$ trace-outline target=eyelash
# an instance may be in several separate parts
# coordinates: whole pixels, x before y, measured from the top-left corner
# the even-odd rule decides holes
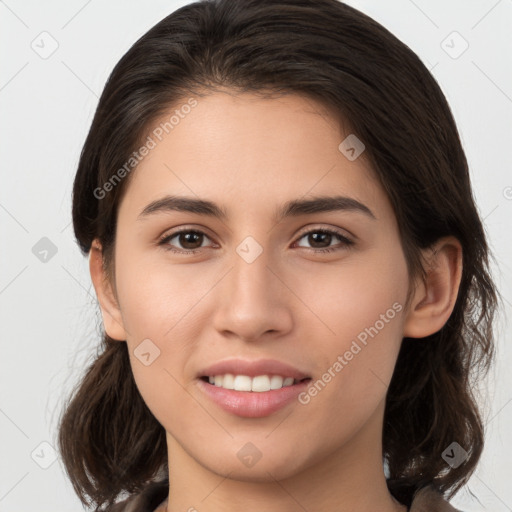
[[[190,250],[182,249],[176,249],[171,245],[168,242],[179,234],[186,233],[193,233],[203,235],[208,238],[207,234],[199,230],[191,229],[182,229],[169,234],[165,234],[158,240],[158,245],[171,252],[184,255],[189,254],[195,254],[201,252],[201,249],[194,249]],[[316,228],[301,234],[297,241],[313,233],[318,233],[334,235],[340,239],[342,246],[340,247],[330,247],[322,249],[311,249],[309,250],[315,253],[329,253],[335,251],[340,250],[344,247],[349,247],[355,244],[354,242],[343,235],[342,233],[335,230],[330,230],[322,228]]]

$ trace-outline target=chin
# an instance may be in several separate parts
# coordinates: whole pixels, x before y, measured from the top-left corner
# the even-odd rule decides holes
[[[301,472],[308,464],[302,464],[297,458],[296,448],[290,446],[290,452],[286,455],[273,450],[272,456],[265,459],[265,454],[261,453],[261,458],[252,465],[249,461],[247,466],[244,466],[243,457],[239,457],[237,451],[231,457],[216,457],[212,464],[202,463],[204,467],[220,476],[228,478],[236,481],[269,483],[278,480],[284,480],[293,476]]]

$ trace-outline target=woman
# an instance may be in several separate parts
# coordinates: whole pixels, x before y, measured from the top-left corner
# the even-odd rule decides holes
[[[189,4],[165,18],[135,43],[114,69],[104,89],[80,159],[73,190],[73,223],[80,249],[89,256],[91,276],[101,308],[105,332],[100,353],[73,394],[60,422],[59,446],[69,476],[80,499],[98,510],[175,512],[179,510],[356,511],[456,510],[446,501],[468,481],[483,450],[483,424],[471,391],[472,373],[489,369],[493,353],[492,323],[498,296],[488,270],[488,246],[472,195],[466,159],[449,107],[435,80],[413,52],[374,20],[336,0],[220,0]]]

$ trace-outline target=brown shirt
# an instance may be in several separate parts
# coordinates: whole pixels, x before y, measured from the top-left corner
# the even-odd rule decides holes
[[[168,481],[149,484],[141,493],[131,496],[123,501],[116,504],[110,510],[110,512],[153,512],[167,499],[169,490]],[[433,487],[429,486],[417,492],[409,509],[409,512],[461,512],[456,509],[438,492]]]

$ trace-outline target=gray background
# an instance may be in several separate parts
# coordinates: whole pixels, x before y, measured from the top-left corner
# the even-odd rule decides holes
[[[0,512],[35,509],[40,512],[82,510],[55,452],[56,424],[64,400],[94,354],[99,335],[99,316],[86,261],[75,246],[70,221],[70,196],[75,167],[101,91],[110,70],[136,39],[167,14],[189,2],[156,0],[143,1],[56,0],[44,2],[10,0],[0,1],[0,134],[1,146],[0,231],[2,245],[0,265],[0,320],[2,339],[0,362]],[[512,413],[511,330],[506,318],[512,302],[512,244],[510,234],[512,210],[511,134],[512,108],[512,0],[392,0],[354,0],[347,2],[381,22],[420,56],[439,82],[450,103],[457,122],[470,165],[475,195],[496,259],[493,273],[506,302],[498,327],[498,362],[481,397],[487,428],[487,444],[481,464],[467,486],[452,502],[464,511],[512,511],[511,465]],[[470,499],[469,489],[480,501]]]

